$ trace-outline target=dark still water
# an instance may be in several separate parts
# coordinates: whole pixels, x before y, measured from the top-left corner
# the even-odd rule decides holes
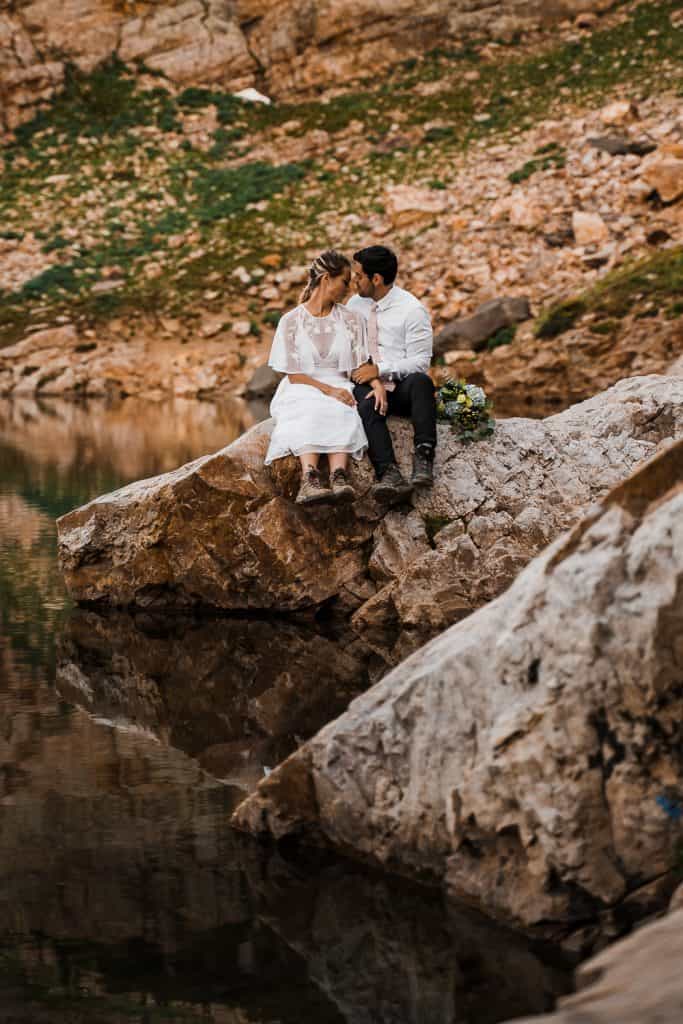
[[[91,498],[134,479],[165,471],[230,442],[251,423],[249,411],[238,405],[180,401],[165,406],[131,400],[83,405],[28,400],[0,403],[0,1019],[4,1022],[66,1024],[206,1021],[230,1024],[488,1024],[547,1009],[568,979],[527,943],[471,913],[445,905],[439,894],[386,878],[334,858],[286,846],[275,851],[230,830],[230,811],[269,769],[337,713],[368,683],[368,663],[360,650],[312,627],[276,620],[175,618],[117,613],[105,615],[69,607],[56,562],[55,517]]]

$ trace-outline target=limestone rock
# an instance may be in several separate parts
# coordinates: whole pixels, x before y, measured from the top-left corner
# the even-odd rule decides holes
[[[505,297],[493,300],[480,306],[471,317],[461,318],[446,326],[434,339],[434,354],[439,355],[450,349],[469,347],[476,351],[481,350],[489,339],[502,328],[525,321],[531,317],[531,311],[528,299],[524,297]]]
[[[582,246],[601,244],[609,239],[609,229],[599,214],[580,211],[574,211],[572,218],[572,225],[576,243]]]
[[[527,926],[556,922],[565,927],[619,904],[634,890],[674,868],[682,832],[680,796],[683,791],[683,696],[680,685],[683,567],[683,441],[677,441],[620,484],[569,533],[562,536],[525,569],[506,593],[414,654],[277,769],[236,812],[234,823],[253,832],[321,838],[338,848],[398,871],[432,875],[460,899]]]
[[[220,0],[172,0],[163,4],[103,4],[95,0],[70,0],[56,8],[50,0],[19,0],[15,3],[4,2],[0,11],[0,124],[9,129],[31,117],[40,101],[51,97],[61,87],[68,62],[87,72],[114,55],[129,63],[141,60],[176,84],[206,84],[215,82],[251,99],[263,84],[270,98],[336,85],[339,81],[357,78],[371,67],[376,70],[450,40],[461,42],[463,32],[475,32],[497,38],[512,38],[515,33],[575,13],[576,3],[506,0],[491,5],[490,0],[437,0],[417,15],[413,0],[401,0],[382,7],[382,18],[378,21],[376,4],[365,0],[350,5],[332,1],[325,8],[324,17],[314,17],[291,0],[242,0],[232,5]],[[601,9],[604,0],[584,0],[583,9]]]
[[[264,399],[270,399],[274,394],[281,379],[281,375],[276,372],[269,365],[263,365],[257,368],[246,387],[245,393],[245,397],[249,398]]]
[[[683,145],[677,144],[663,145],[643,162],[641,176],[643,181],[652,189],[656,190],[663,202],[674,202],[683,196]]]
[[[386,191],[385,198],[385,204],[387,213],[394,227],[401,227],[421,221],[430,219],[443,213],[448,207],[448,198],[442,191],[420,188],[408,185],[396,185]]]
[[[683,979],[680,968],[683,957],[683,909],[642,928],[629,937],[611,946],[582,965],[577,972],[577,993],[560,999],[558,1012],[541,1017],[516,1018],[514,1024],[622,1024],[679,1024],[683,1011]]]
[[[647,138],[632,140],[626,137],[618,135],[611,135],[607,136],[591,137],[586,140],[592,147],[613,156],[620,155],[629,155],[644,156],[657,149],[657,144]]]
[[[630,100],[617,100],[604,107],[600,114],[602,122],[606,125],[622,125],[637,118],[638,114],[637,106]]]
[[[672,376],[634,379],[546,421],[522,419],[499,421],[493,439],[464,447],[444,424],[439,426],[435,487],[412,497],[412,511],[386,514],[366,496],[373,480],[367,461],[351,470],[360,500],[349,510],[308,511],[292,504],[300,474],[294,459],[283,460],[268,469],[263,466],[270,425],[260,424],[227,448],[160,477],[133,484],[65,516],[59,521],[60,555],[69,587],[76,600],[169,607],[197,604],[228,609],[305,609],[334,600],[345,615],[354,612],[354,629],[371,643],[387,664],[395,663],[435,634],[501,593],[530,559],[667,439],[683,435],[683,378]],[[390,420],[399,464],[409,472],[413,433],[408,422]]]
[[[540,342],[533,334],[518,333],[512,345],[501,347],[492,352],[483,352],[473,359],[471,353],[451,353],[447,354],[448,372],[451,376],[464,376],[474,383],[481,384],[492,399],[498,413],[509,416],[544,415],[590,397],[628,376],[665,373],[683,350],[683,320],[643,320],[628,316],[619,332],[613,337],[595,334],[588,325],[568,331],[551,341]]]

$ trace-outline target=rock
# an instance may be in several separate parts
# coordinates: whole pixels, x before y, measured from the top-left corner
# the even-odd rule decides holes
[[[680,968],[683,957],[683,909],[648,925],[589,960],[578,969],[576,981],[578,992],[560,999],[557,1012],[539,1017],[517,1018],[508,1024],[679,1024],[683,1008],[683,979]]]
[[[263,365],[257,368],[246,387],[245,393],[245,397],[249,399],[269,399],[273,396],[282,376],[267,365]]]
[[[509,416],[526,415],[542,416],[588,398],[620,381],[624,377],[645,374],[663,374],[683,350],[683,324],[682,320],[640,319],[627,316],[611,338],[592,333],[587,323],[562,334],[551,341],[540,342],[531,332],[519,331],[513,344],[473,357],[471,353],[449,353],[449,374],[464,377],[483,386],[493,401],[497,414]]]
[[[468,347],[476,351],[482,350],[489,338],[502,328],[528,320],[532,316],[528,297],[504,297],[486,303],[480,306],[471,317],[459,319],[448,325],[434,338],[434,354],[439,356],[450,349]]]
[[[683,442],[678,440],[613,489],[585,518],[532,562],[501,597],[432,641],[350,705],[349,709],[280,766],[236,812],[233,823],[254,833],[293,834],[326,843],[399,872],[433,877],[458,898],[524,926],[571,926],[621,903],[632,890],[674,869],[682,831],[680,810],[683,791],[683,692],[680,685],[683,565]]]
[[[588,138],[587,143],[596,149],[612,155],[629,155],[644,156],[657,149],[657,143],[647,139],[634,140],[621,136],[601,136]]]
[[[641,179],[652,189],[656,190],[663,202],[673,202],[683,197],[683,144],[668,144],[663,145],[643,162],[641,172]]]
[[[539,226],[546,216],[546,212],[541,204],[531,195],[526,194],[518,189],[512,196],[509,203],[509,221],[512,226],[523,228],[527,230],[532,230]]]
[[[679,886],[674,893],[669,906],[670,911],[674,911],[683,910],[683,885],[679,885]]]
[[[609,230],[600,215],[581,211],[574,211],[572,218],[572,225],[575,239],[577,244],[583,246],[603,243],[609,239]]]
[[[237,91],[233,95],[246,102],[259,103],[267,105],[271,105],[272,101],[270,98],[252,87],[250,87]]]
[[[371,66],[376,73],[400,60],[448,43],[459,44],[470,33],[501,40],[577,13],[572,0],[549,4],[541,0],[496,4],[492,11],[490,0],[437,0],[416,18],[413,0],[401,0],[383,9],[381,32],[376,25],[376,7],[368,0],[361,0],[352,8],[336,1],[327,7],[324,26],[316,18],[302,17],[299,5],[290,0],[268,5],[261,0],[241,0],[235,5],[226,5],[224,0],[170,0],[162,5],[103,4],[95,0],[74,0],[56,10],[50,0],[4,5],[0,28],[0,97],[0,125],[9,130],[32,116],[41,102],[52,97],[61,87],[68,64],[88,72],[114,56],[129,64],[140,61],[162,73],[172,85],[218,84],[249,102],[269,103],[269,96],[280,98],[359,78]],[[584,0],[583,11],[603,9],[603,0]]]
[[[97,500],[59,520],[60,558],[73,598],[118,605],[179,607],[195,604],[228,609],[309,609],[334,601],[343,615],[354,613],[353,626],[390,665],[443,629],[501,593],[536,553],[579,518],[584,510],[652,453],[662,440],[683,433],[683,378],[668,376],[629,380],[590,401],[544,421],[522,419],[499,421],[492,439],[465,448],[444,424],[439,426],[435,487],[416,496],[399,540],[394,513],[383,527],[384,512],[365,497],[373,480],[367,461],[351,469],[359,500],[352,510],[325,510],[313,514],[292,504],[300,473],[294,459],[281,460],[268,469],[262,466],[271,425],[259,424],[228,448],[149,481],[141,481]],[[398,461],[409,472],[412,454],[412,431],[407,421],[390,420]],[[425,546],[417,518],[421,519],[429,544]]]
[[[408,185],[396,185],[386,191],[384,201],[387,214],[395,228],[431,219],[441,214],[448,208],[448,196],[441,191],[416,187]]]
[[[630,100],[618,100],[604,107],[600,112],[600,118],[605,125],[621,125],[638,118],[639,114],[636,105]]]

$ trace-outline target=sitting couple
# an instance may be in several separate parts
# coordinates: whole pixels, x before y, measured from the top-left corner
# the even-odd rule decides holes
[[[436,411],[434,386],[427,373],[432,353],[432,330],[428,311],[413,295],[394,284],[398,267],[396,255],[385,246],[372,246],[355,253],[353,264],[336,250],[326,250],[314,260],[298,306],[281,317],[273,342],[268,365],[285,374],[270,405],[275,424],[265,464],[290,454],[300,457],[303,477],[296,501],[301,504],[353,501],[356,495],[347,475],[348,455],[360,461],[367,448],[377,479],[371,492],[378,501],[392,503],[407,498],[414,486],[431,484],[436,438]],[[409,483],[398,469],[386,420],[387,413],[409,417],[413,422],[415,447],[412,476]],[[329,463],[329,487],[319,472],[320,455],[327,455]],[[344,306],[352,277],[357,293]]]

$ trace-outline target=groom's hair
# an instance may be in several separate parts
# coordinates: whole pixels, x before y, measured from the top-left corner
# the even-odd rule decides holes
[[[394,252],[387,247],[379,245],[373,245],[360,250],[353,255],[353,259],[361,265],[365,274],[370,278],[379,273],[387,285],[392,284],[397,276],[398,261]]]

